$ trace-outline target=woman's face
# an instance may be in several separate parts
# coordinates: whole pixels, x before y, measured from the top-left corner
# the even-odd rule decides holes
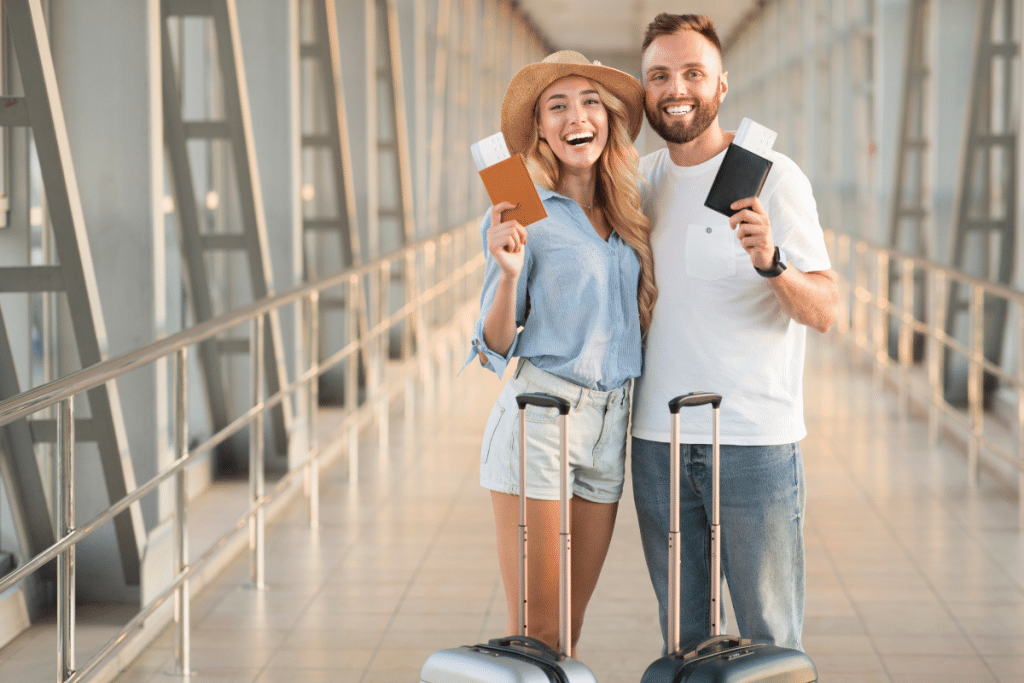
[[[539,136],[546,141],[563,166],[569,169],[588,169],[597,161],[607,142],[608,136],[608,115],[597,91],[589,81],[580,77],[572,76],[558,80],[546,88],[539,97]]]

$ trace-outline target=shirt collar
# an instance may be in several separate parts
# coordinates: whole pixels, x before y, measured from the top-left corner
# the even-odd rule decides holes
[[[539,185],[534,184],[541,200],[545,201],[552,198],[560,199],[575,204],[575,201],[556,192],[546,189]],[[613,229],[611,237],[614,238],[618,238],[621,242],[621,236]]]
[[[561,200],[575,205],[577,203],[570,198],[555,191],[546,189],[536,184],[535,186],[542,202],[552,198]]]
[[[539,185],[535,185],[535,186],[542,201],[555,197],[559,198],[566,199],[563,195],[558,194],[558,193],[551,190],[546,189]]]

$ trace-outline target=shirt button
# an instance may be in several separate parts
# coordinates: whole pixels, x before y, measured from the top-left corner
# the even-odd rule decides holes
[[[713,231],[711,227],[707,227],[706,230],[706,231],[709,235]]]

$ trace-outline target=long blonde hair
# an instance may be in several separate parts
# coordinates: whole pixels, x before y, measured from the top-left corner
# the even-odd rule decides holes
[[[594,204],[601,207],[610,226],[638,254],[641,270],[638,291],[638,306],[642,334],[649,329],[654,305],[658,295],[654,275],[653,260],[650,242],[650,222],[641,210],[640,175],[638,166],[639,156],[629,137],[625,104],[598,82],[587,79],[597,91],[608,114],[609,133],[607,142],[596,164],[598,173]],[[535,107],[535,125],[526,156],[527,166],[535,183],[554,192],[561,174],[560,162],[546,141],[538,137],[540,115],[539,107]]]

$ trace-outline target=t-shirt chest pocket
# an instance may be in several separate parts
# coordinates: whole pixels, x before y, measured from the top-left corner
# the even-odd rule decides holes
[[[736,274],[736,238],[729,224],[718,225],[690,224],[687,230],[686,253],[686,271],[688,276],[704,280],[714,280],[732,277]]]

